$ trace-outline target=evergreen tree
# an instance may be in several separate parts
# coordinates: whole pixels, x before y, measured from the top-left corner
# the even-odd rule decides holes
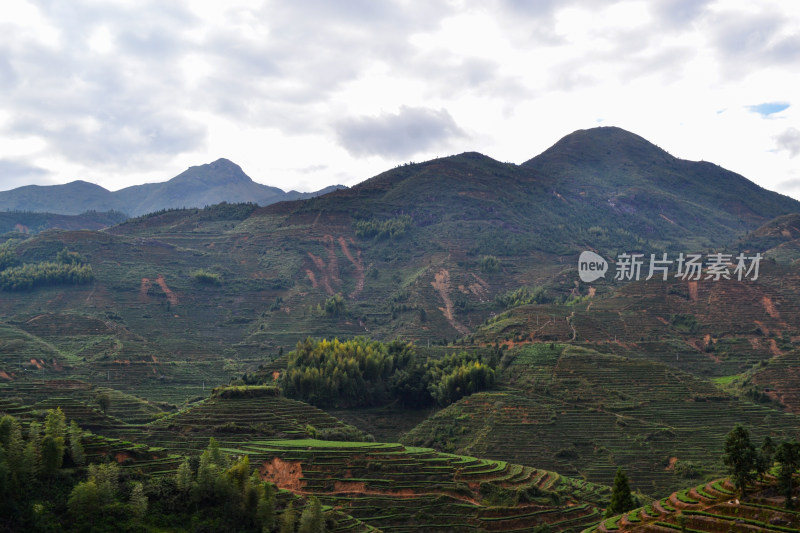
[[[770,436],[766,436],[757,454],[757,474],[760,479],[770,470],[773,464],[776,448],[774,443]]]
[[[109,393],[105,392],[97,394],[95,401],[101,409],[104,414],[107,414],[109,408],[111,404],[111,398]]]
[[[628,478],[622,468],[618,468],[613,483],[611,501],[606,511],[606,517],[609,517],[624,513],[636,507],[636,501],[631,492]]]
[[[82,431],[76,422],[72,419],[69,429],[69,433],[70,455],[75,465],[79,466],[83,466],[85,462],[85,452],[81,441],[82,439]]]
[[[10,481],[18,488],[27,485],[26,473],[24,470],[24,453],[25,445],[22,435],[21,426],[18,420],[14,416],[6,415],[0,421],[0,445],[4,448],[7,467],[9,471]]]
[[[108,463],[104,464],[92,464],[88,466],[89,480],[96,485],[99,497],[103,504],[108,504],[113,502],[116,498],[119,488],[119,476],[120,472],[119,467],[116,463]]]
[[[746,492],[747,484],[755,480],[758,463],[758,459],[756,451],[750,440],[749,433],[745,428],[737,424],[731,432],[727,435],[724,447],[723,463],[727,466],[736,488],[741,491],[742,498],[746,497]]]
[[[77,525],[92,524],[100,508],[100,498],[97,485],[92,481],[85,481],[77,484],[71,492],[68,501],[68,511]]]
[[[141,521],[146,516],[148,505],[148,499],[144,492],[142,483],[135,483],[131,491],[130,500],[130,505],[133,516],[137,521]]]
[[[785,498],[785,505],[787,509],[793,508],[792,496],[794,488],[794,483],[793,476],[795,472],[800,466],[800,443],[795,442],[782,442],[776,450],[775,457],[779,465],[778,482],[778,488]]]
[[[264,531],[269,531],[273,528],[275,520],[275,506],[276,500],[274,488],[271,483],[263,483],[261,486],[263,492],[258,503],[257,512],[258,520]]]
[[[4,447],[0,443],[0,502],[5,502],[8,496],[11,492],[11,473],[7,461]],[[0,503],[0,510],[2,507],[2,503]]]
[[[185,459],[179,466],[176,473],[176,479],[175,479],[177,488],[180,492],[185,494],[188,493],[192,485],[192,471],[188,459]]]
[[[63,437],[53,437],[47,434],[42,441],[42,469],[45,474],[50,476],[55,474],[62,466],[65,449]]]
[[[319,501],[316,497],[312,496],[309,500],[309,503],[303,511],[300,520],[298,533],[324,533],[325,527],[324,519],[322,511],[322,507]]]
[[[64,413],[59,406],[56,410],[49,409],[45,421],[45,436],[50,436],[54,438],[60,438],[64,439],[66,436],[66,419]]]
[[[295,533],[296,523],[297,525],[297,512],[294,508],[293,502],[290,502],[287,507],[281,515],[280,520],[280,526],[279,533]]]

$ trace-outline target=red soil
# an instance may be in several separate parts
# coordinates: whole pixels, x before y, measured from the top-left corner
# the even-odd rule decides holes
[[[260,470],[261,479],[271,482],[280,488],[287,489],[296,492],[300,492],[304,487],[305,483],[302,479],[302,461],[285,461],[275,456],[270,462],[264,462]]]

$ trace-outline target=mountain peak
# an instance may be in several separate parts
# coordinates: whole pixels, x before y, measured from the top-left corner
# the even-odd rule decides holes
[[[178,182],[191,181],[209,185],[221,185],[237,183],[249,183],[253,181],[242,169],[240,166],[225,158],[220,158],[212,162],[197,166],[192,166],[182,173],[170,180],[170,182]]]
[[[618,127],[608,126],[575,131],[565,136],[541,154],[522,164],[524,166],[534,166],[538,160],[556,157],[564,162],[575,163],[577,162],[595,164],[600,161],[611,159],[617,161],[647,159],[657,159],[660,163],[673,158],[668,153],[640,136]]]

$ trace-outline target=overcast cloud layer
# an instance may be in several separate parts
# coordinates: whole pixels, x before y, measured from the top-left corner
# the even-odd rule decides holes
[[[352,185],[398,164],[473,150],[502,161],[520,163],[539,153],[573,130],[605,125],[625,127],[682,158],[713,161],[768,188],[800,198],[800,3],[684,0],[611,1],[593,0],[376,1],[372,0],[202,1],[14,0],[0,10],[0,191],[31,183],[63,183],[82,178],[112,190],[138,183],[166,180],[188,167],[227,156],[257,181],[287,189],[310,190],[336,183]]]

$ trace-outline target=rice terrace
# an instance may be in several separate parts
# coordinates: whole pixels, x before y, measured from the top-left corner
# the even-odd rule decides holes
[[[10,211],[0,254],[0,529],[9,531],[554,532],[739,533],[800,531],[797,503],[800,462],[800,290],[799,201],[754,186],[743,177],[713,165],[676,159],[642,138],[616,127],[577,131],[520,166],[472,152],[396,167],[350,188],[338,188],[320,196],[268,204],[225,202],[203,207],[167,208],[131,217],[50,218]],[[578,256],[586,249],[609,259],[629,251],[708,256],[721,250],[763,255],[757,280],[683,278],[670,271],[653,279],[578,279]],[[204,176],[242,171],[231,162],[189,169]]]

